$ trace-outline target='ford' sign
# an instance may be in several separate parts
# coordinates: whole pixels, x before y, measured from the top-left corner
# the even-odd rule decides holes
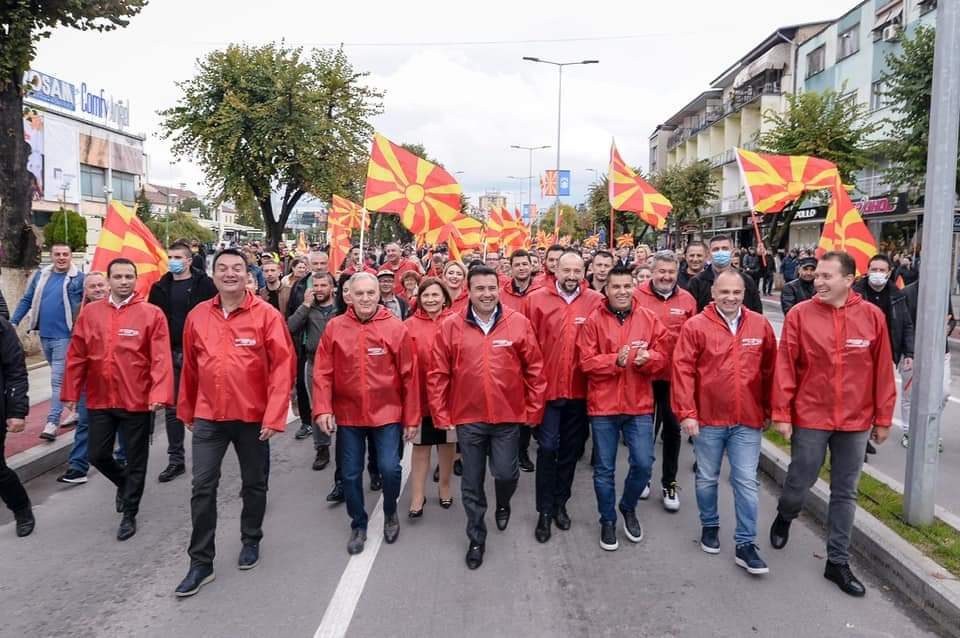
[[[24,75],[24,83],[27,87],[28,95],[34,98],[71,111],[76,110],[76,89],[74,85],[37,71],[29,70]]]

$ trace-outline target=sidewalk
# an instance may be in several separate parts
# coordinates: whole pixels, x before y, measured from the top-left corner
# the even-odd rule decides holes
[[[8,465],[17,472],[22,481],[27,481],[66,462],[73,444],[73,426],[60,428],[56,441],[52,442],[45,441],[39,438],[45,424],[50,404],[51,391],[50,382],[50,369],[41,355],[27,357],[27,362],[29,385],[30,411],[26,419],[26,427],[23,432],[16,434],[8,433],[5,444],[5,450]]]

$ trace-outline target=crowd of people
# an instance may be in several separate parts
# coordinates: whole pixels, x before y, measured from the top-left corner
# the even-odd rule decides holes
[[[916,313],[916,282],[883,254],[872,258],[868,275],[858,280],[854,260],[845,253],[771,255],[735,249],[731,237],[716,235],[707,242],[690,241],[681,252],[620,245],[615,251],[560,246],[479,254],[464,264],[439,251],[390,243],[366,255],[357,247],[338,265],[317,245],[305,256],[293,256],[282,242],[275,254],[255,245],[219,249],[208,266],[197,245],[177,240],[168,247],[169,271],[143,296],[136,292],[136,264],[116,258],[103,273],[79,273],[67,246],[52,246],[52,264],[36,273],[10,322],[0,318],[0,371],[3,393],[0,437],[22,431],[29,406],[24,355],[11,321],[37,330],[51,370],[52,404],[41,437],[53,441],[66,420],[77,418],[73,451],[60,482],[83,484],[91,464],[117,486],[118,541],[135,536],[155,412],[164,411],[168,459],[157,480],[167,483],[187,472],[186,430],[191,430],[192,518],[188,572],[174,593],[189,597],[213,579],[218,485],[223,457],[232,443],[242,473],[240,570],[258,565],[269,478],[271,438],[285,430],[290,409],[297,416],[296,440],[313,439],[315,471],[336,465],[328,503],[345,503],[350,523],[347,553],[362,553],[367,537],[364,472],[371,490],[383,492],[384,542],[396,543],[400,532],[401,458],[412,443],[408,521],[423,517],[431,466],[440,507],[452,508],[455,474],[467,520],[467,568],[480,568],[487,546],[485,477],[488,465],[493,478],[494,522],[506,531],[521,471],[535,474],[536,541],[543,543],[574,525],[568,509],[578,462],[591,463],[602,549],[617,551],[620,532],[633,544],[645,538],[637,503],[651,498],[657,436],[663,440],[657,498],[667,512],[679,511],[678,465],[684,434],[693,442],[695,457],[695,494],[701,522],[700,547],[706,554],[720,554],[719,477],[724,453],[730,465],[735,509],[733,561],[753,576],[769,572],[758,545],[758,467],[762,430],[771,427],[791,441],[792,460],[769,534],[770,546],[781,550],[829,449],[832,466],[825,576],[854,597],[866,592],[848,565],[858,477],[867,452],[887,438],[896,402],[895,364],[909,384]],[[0,455],[0,495],[15,515],[17,536],[29,535],[36,524],[28,495]],[[761,303],[777,268],[787,280],[781,298],[785,319],[779,344]],[[617,497],[616,466],[621,443],[627,450],[627,471]],[[894,284],[895,271],[907,286]]]

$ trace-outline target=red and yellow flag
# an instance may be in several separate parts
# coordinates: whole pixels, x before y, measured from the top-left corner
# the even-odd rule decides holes
[[[489,211],[488,219],[486,224],[485,241],[488,250],[493,251],[499,251],[502,247],[502,237],[504,230],[504,216],[510,216],[505,208],[494,206]]]
[[[451,254],[455,259],[460,260],[464,250],[476,250],[482,248],[484,227],[481,222],[465,215],[458,214],[456,218],[440,227],[423,233],[424,240],[432,246],[442,242],[446,243]]]
[[[362,207],[347,199],[337,195],[333,195],[327,218],[327,236],[329,248],[329,258],[335,272],[344,262],[352,247],[352,231],[360,228],[365,218],[367,229],[370,223],[369,217],[364,215]]]
[[[528,248],[530,241],[530,228],[524,225],[519,214],[512,216],[504,209],[503,230],[501,234],[501,244],[504,254],[508,256],[517,250]]]
[[[100,236],[91,265],[91,272],[106,272],[107,267],[112,260],[121,257],[129,259],[135,264],[138,276],[135,290],[146,298],[151,287],[168,271],[168,261],[166,251],[143,222],[135,214],[132,210],[115,200],[111,200],[102,227]]]
[[[374,134],[368,169],[364,205],[368,211],[401,215],[401,223],[415,235],[438,229],[452,222],[461,212],[461,187],[446,170],[417,156],[394,144],[380,134]]]
[[[599,246],[600,236],[599,234],[595,234],[587,237],[583,242],[583,246],[587,248],[594,249]]]
[[[808,191],[833,188],[838,172],[836,165],[826,160],[809,156],[794,156],[762,154],[737,148],[736,153],[748,200],[752,209],[761,213],[777,213],[782,211],[786,205],[795,201]]]
[[[858,210],[852,203],[839,175],[836,175],[832,192],[832,200],[828,210],[823,230],[815,255],[820,259],[827,251],[845,251],[853,257],[856,263],[858,276],[868,271],[869,260],[878,252],[876,241],[863,220]]]
[[[622,235],[617,237],[615,241],[615,247],[631,246],[630,247],[634,246],[635,241],[633,235],[629,233],[626,233]]]
[[[543,230],[539,230],[536,237],[536,247],[545,249],[549,247],[553,242],[552,235],[547,235]]]
[[[638,215],[643,221],[657,230],[661,230],[666,227],[666,218],[672,208],[670,201],[656,190],[624,163],[613,141],[611,147],[608,179],[609,187],[609,203],[614,210],[632,212]]]

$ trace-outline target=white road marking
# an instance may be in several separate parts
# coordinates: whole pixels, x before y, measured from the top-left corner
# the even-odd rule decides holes
[[[314,638],[340,638],[345,636],[375,560],[383,542],[383,498],[382,493],[368,521],[368,539],[362,553],[351,556],[342,574],[335,591],[326,609]],[[410,465],[412,454],[412,446],[407,444],[404,453],[400,491],[402,493],[410,472]]]

